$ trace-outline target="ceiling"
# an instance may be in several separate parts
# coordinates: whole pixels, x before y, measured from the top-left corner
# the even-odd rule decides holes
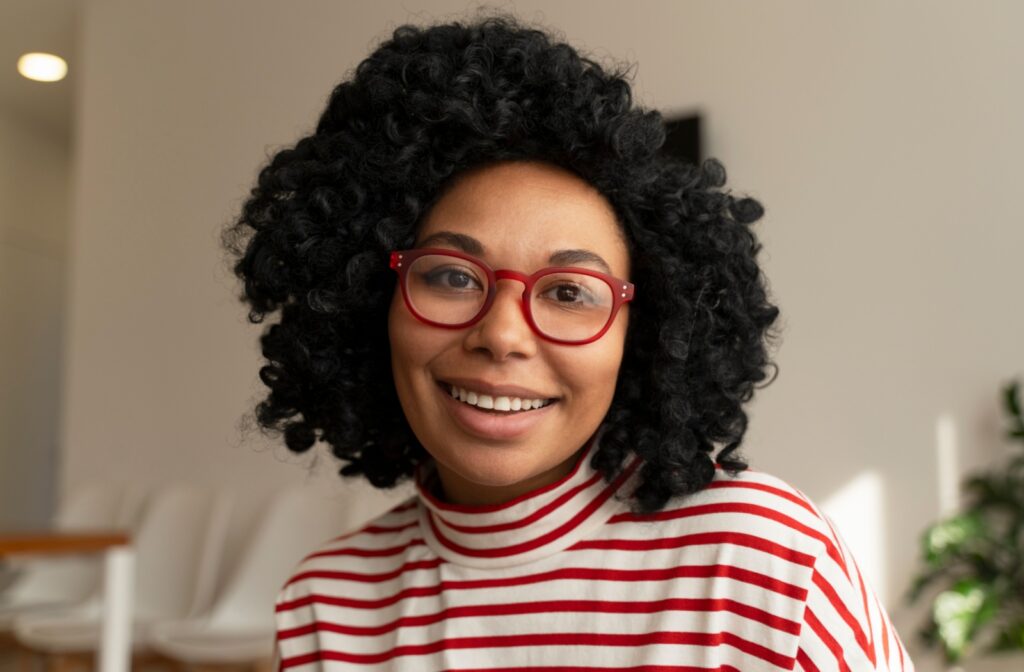
[[[55,135],[63,142],[70,143],[72,127],[73,92],[77,65],[74,59],[78,0],[0,0],[0,111]],[[45,83],[28,80],[19,75],[16,68],[17,60],[24,52],[37,51],[55,53],[68,61],[68,75],[61,82]]]

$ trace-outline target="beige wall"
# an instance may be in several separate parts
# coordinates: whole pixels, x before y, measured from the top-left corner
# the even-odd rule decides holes
[[[28,120],[4,110],[0,112],[0,448],[0,529],[41,527],[48,521],[55,498],[60,383],[67,257],[66,240],[68,226],[69,150],[66,142]]]
[[[641,103],[667,112],[699,108],[706,116],[708,150],[725,162],[733,190],[761,198],[768,214],[756,227],[765,245],[764,266],[785,321],[779,379],[755,399],[746,448],[753,467],[780,475],[829,508],[873,579],[909,645],[918,616],[898,601],[916,559],[918,533],[940,510],[935,423],[946,413],[959,431],[962,469],[983,463],[999,452],[997,390],[1005,378],[1023,373],[1020,257],[1024,242],[1018,198],[1024,152],[1024,49],[1018,37],[1024,6],[1008,2],[708,2],[517,2],[498,5],[561,29],[577,46],[638,63],[636,93]],[[177,2],[96,0],[84,12],[74,203],[74,243],[62,436],[64,483],[118,472],[142,485],[174,477],[226,483],[255,503],[272,487],[306,478],[304,467],[255,435],[240,440],[236,422],[259,395],[257,329],[246,324],[232,280],[222,269],[216,231],[237,210],[266,155],[311,130],[331,88],[399,22],[424,21],[475,6],[464,2]],[[333,484],[331,459],[322,459],[316,481],[339,500],[356,502],[368,514],[384,507],[384,499]]]

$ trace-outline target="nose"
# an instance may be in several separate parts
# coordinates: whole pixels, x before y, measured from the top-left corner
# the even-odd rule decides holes
[[[537,338],[529,324],[523,299],[524,283],[519,280],[506,278],[499,279],[495,287],[495,298],[488,311],[470,330],[466,336],[465,343],[467,349],[488,353],[493,360],[502,361],[512,356],[531,357],[537,352]]]

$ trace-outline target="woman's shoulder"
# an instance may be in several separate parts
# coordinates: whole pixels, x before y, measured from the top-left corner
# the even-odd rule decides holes
[[[347,581],[363,583],[374,580],[383,572],[391,571],[393,565],[399,568],[412,548],[423,544],[418,528],[418,499],[414,495],[346,534],[330,539],[308,553],[297,565],[281,589],[278,602],[310,592],[316,583]]]
[[[835,530],[827,515],[803,492],[785,479],[768,472],[752,468],[732,473],[716,464],[714,478],[705,488],[697,492],[672,498],[661,511],[653,515],[664,521],[671,521],[689,531],[718,534],[754,545],[779,544],[791,550],[815,557],[837,544]]]

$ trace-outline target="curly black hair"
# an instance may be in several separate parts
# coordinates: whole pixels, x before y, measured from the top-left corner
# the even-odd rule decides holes
[[[544,161],[569,170],[594,186],[610,202],[625,236],[637,289],[613,401],[604,421],[605,432],[591,465],[611,482],[632,452],[646,460],[631,499],[634,512],[659,511],[672,496],[700,491],[714,478],[713,444],[723,444],[716,461],[734,475],[749,465],[737,454],[749,420],[742,407],[771,366],[766,346],[779,311],[768,300],[765,280],[755,260],[761,246],[749,226],[764,215],[759,201],[729,195],[723,165],[712,158],[694,166],[660,152],[666,133],[661,113],[633,106],[628,65],[606,68],[544,30],[501,14],[423,27],[402,25],[334,89],[313,133],[269,158],[238,215],[222,233],[253,324],[280,310],[280,319],[263,331],[260,378],[270,391],[255,411],[262,432],[283,437],[289,449],[301,453],[323,440],[343,463],[341,477],[363,475],[377,488],[392,488],[413,475],[416,465],[430,457],[406,422],[393,382],[386,319],[397,276],[388,267],[389,251],[412,246],[417,225],[460,173],[500,161]]]

